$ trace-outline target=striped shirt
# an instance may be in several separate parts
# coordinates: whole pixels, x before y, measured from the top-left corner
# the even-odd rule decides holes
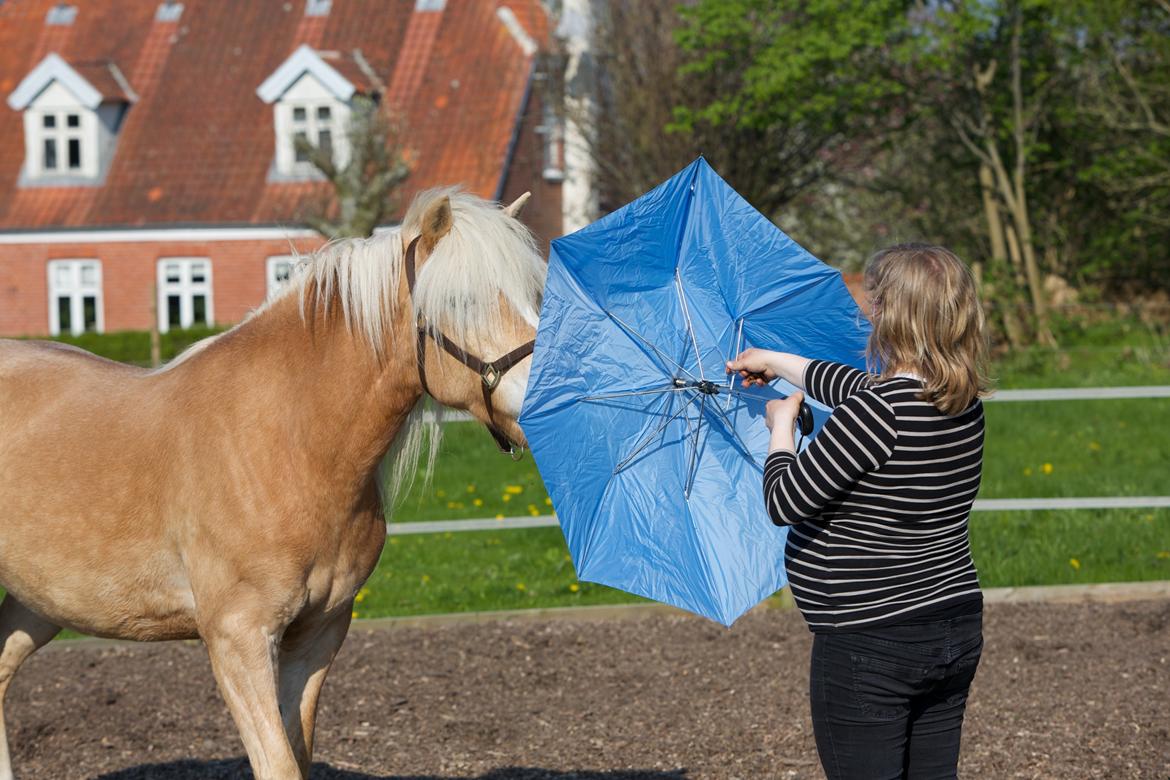
[[[947,416],[919,397],[923,385],[915,378],[896,378],[879,383],[874,376],[835,362],[811,361],[804,373],[806,394],[835,410],[816,437],[799,456],[785,449],[768,455],[764,476],[765,501],[774,524],[790,526],[785,557],[793,597],[813,632],[848,631],[899,623],[913,623],[979,609],[982,597],[969,546],[968,519],[981,479],[984,420],[981,400],[958,415]]]

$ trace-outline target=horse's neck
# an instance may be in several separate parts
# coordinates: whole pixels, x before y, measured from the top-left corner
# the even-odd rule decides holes
[[[330,312],[301,315],[298,296],[293,294],[277,301],[226,335],[190,364],[190,368],[210,374],[212,381],[222,381],[244,400],[224,399],[233,408],[269,419],[279,410],[278,436],[269,446],[297,448],[292,459],[309,472],[296,475],[299,480],[311,480],[320,491],[345,495],[366,489],[388,448],[420,396],[412,344],[389,344],[379,357],[361,333],[347,329],[338,307],[331,307]],[[396,330],[404,340],[412,331],[404,326]]]

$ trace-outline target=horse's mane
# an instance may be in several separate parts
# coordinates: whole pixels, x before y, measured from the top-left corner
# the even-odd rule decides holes
[[[452,227],[420,267],[412,297],[413,324],[421,314],[431,326],[465,347],[472,348],[483,334],[500,328],[500,296],[524,319],[536,326],[546,270],[531,233],[522,223],[502,213],[498,205],[453,187],[426,190],[415,196],[399,228],[378,233],[371,237],[334,240],[310,255],[298,257],[286,287],[275,299],[297,295],[304,319],[312,308],[339,305],[347,328],[360,335],[379,356],[384,351],[396,318],[397,296],[404,264],[404,246],[421,232],[421,218],[439,198],[449,197],[452,213]],[[428,404],[425,396],[411,412],[381,465],[383,495],[389,505],[412,483],[424,441],[429,444],[425,480],[429,483],[441,436],[438,405]]]

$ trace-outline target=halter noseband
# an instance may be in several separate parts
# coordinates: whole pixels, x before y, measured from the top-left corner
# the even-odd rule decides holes
[[[506,372],[533,353],[534,341],[527,342],[494,361],[486,362],[462,349],[440,331],[435,336],[436,344],[465,366],[476,372],[481,377],[483,397],[490,423],[486,426],[502,452],[509,453],[516,457],[518,451],[506,434],[495,424],[491,395]],[[417,362],[420,381],[424,392],[430,394],[425,374],[426,341],[431,332],[424,317],[420,314],[417,324]],[[416,280],[415,257],[419,237],[415,237],[410,243],[406,251],[405,266],[409,294],[412,298]]]

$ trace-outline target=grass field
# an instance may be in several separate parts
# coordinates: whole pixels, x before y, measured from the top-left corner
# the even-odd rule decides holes
[[[1130,400],[992,403],[987,405],[987,443],[982,498],[1136,495],[1170,495],[1170,398]],[[392,537],[357,609],[360,617],[635,602],[637,598],[604,587],[577,581],[558,528]],[[971,526],[973,551],[984,587],[1170,579],[1170,511],[1114,510],[975,513]],[[552,509],[531,457],[517,463],[495,453],[491,439],[477,423],[448,423],[433,483],[426,491],[419,482],[395,514],[398,521],[548,514]]]
[[[1079,387],[1170,384],[1170,337],[1164,325],[1146,324],[1137,319],[1121,317],[1105,318],[1093,322],[1056,316],[1053,322],[1059,346],[1055,348],[1031,347],[1001,356],[993,364],[991,373],[998,386],[1004,388]]]
[[[558,528],[398,536],[390,537],[378,567],[355,608],[360,618],[453,612],[626,603],[641,600],[607,587],[578,582]],[[975,513],[971,523],[972,549],[983,587],[994,587],[1170,579],[1170,510],[1142,511],[1114,510],[1099,512],[1091,511]]]
[[[987,431],[982,498],[1013,498],[1128,495],[1170,495],[1170,399],[1125,399],[1121,400],[989,403],[986,407]],[[517,462],[495,452],[495,445],[480,424],[459,422],[446,424],[443,444],[431,486],[424,489],[421,471],[412,490],[393,514],[397,520],[423,520],[547,514],[553,510],[531,456]]]

